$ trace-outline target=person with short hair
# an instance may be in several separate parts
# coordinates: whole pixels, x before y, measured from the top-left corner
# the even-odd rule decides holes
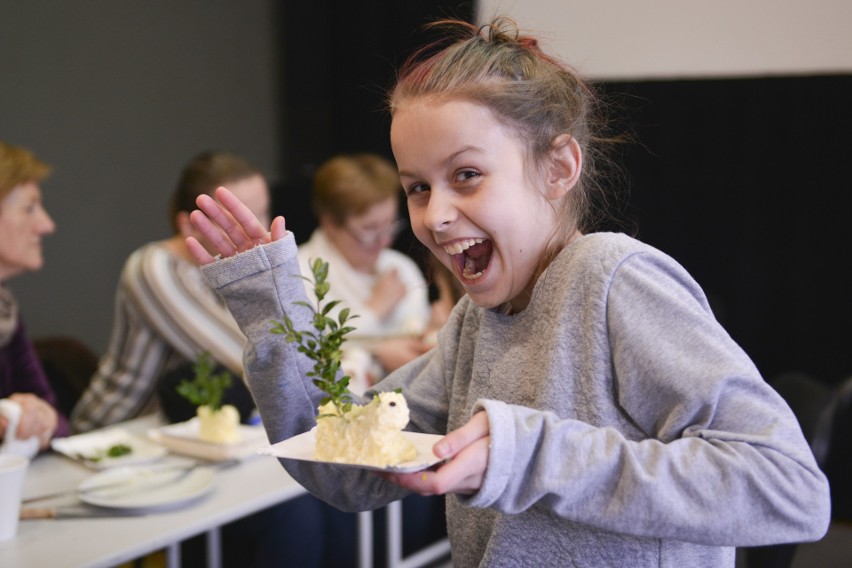
[[[193,364],[201,352],[208,352],[220,370],[228,371],[235,379],[222,402],[235,405],[245,423],[255,406],[244,386],[242,356],[245,339],[224,303],[207,284],[184,241],[189,236],[205,240],[188,220],[198,195],[210,195],[222,184],[233,188],[254,215],[269,220],[270,194],[266,179],[259,169],[241,156],[225,151],[205,151],[190,159],[181,172],[169,206],[173,234],[169,238],[144,245],[131,254],[124,267],[116,294],[114,323],[108,350],[71,417],[75,430],[83,432],[155,412],[162,412],[170,422],[183,421],[194,417],[194,407],[175,392],[180,380],[192,378]],[[304,495],[235,521],[223,527],[223,565],[269,567],[285,556],[296,565],[320,568],[327,557],[337,554],[347,558],[355,558],[355,515],[343,515],[313,496]],[[204,539],[194,538],[184,543],[184,555],[192,566],[202,560]],[[338,551],[326,543],[326,526],[344,525],[334,541],[340,545]]]
[[[328,281],[331,285],[327,298],[341,302],[332,314],[345,307],[358,316],[349,322],[355,329],[344,346],[343,368],[352,378],[350,388],[360,394],[385,375],[427,351],[431,346],[422,337],[430,321],[429,290],[421,270],[412,258],[390,247],[403,226],[399,211],[400,184],[398,174],[390,161],[377,154],[361,153],[335,156],[320,165],[314,175],[311,203],[320,224],[308,241],[300,245],[298,256],[303,275],[311,275],[310,262],[318,257],[329,263]],[[312,287],[306,284],[308,297],[314,298]]]
[[[31,341],[27,335],[17,302],[5,282],[11,278],[25,272],[40,270],[44,263],[42,239],[56,230],[56,224],[43,206],[40,183],[50,172],[52,168],[27,149],[0,141],[0,398],[9,398],[22,406],[16,436],[21,441],[37,435],[40,449],[46,449],[53,437],[69,435],[68,419],[58,411],[56,397]],[[4,438],[7,426],[6,418],[0,415],[0,438]]]
[[[198,195],[211,193],[225,183],[240,194],[254,214],[269,219],[270,196],[266,180],[260,170],[240,156],[228,152],[208,151],[195,156],[183,168],[170,200],[169,217],[174,232],[169,238],[144,245],[130,255],[124,266],[116,292],[114,322],[107,353],[102,357],[98,369],[70,416],[75,432],[84,432],[161,410],[161,399],[157,392],[160,381],[178,369],[188,370],[202,352],[210,353],[214,361],[240,380],[243,376],[242,353],[245,339],[223,302],[206,283],[185,244],[185,238],[191,235],[200,236],[188,220]]]

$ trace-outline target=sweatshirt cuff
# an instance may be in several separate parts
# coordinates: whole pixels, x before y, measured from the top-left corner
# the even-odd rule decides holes
[[[472,507],[483,508],[492,506],[505,492],[512,474],[512,466],[516,440],[515,425],[514,418],[507,404],[500,401],[481,399],[476,402],[471,412],[471,416],[481,410],[485,410],[488,418],[490,431],[489,458],[482,484],[478,492],[469,497],[459,496],[462,504]]]
[[[201,267],[203,273],[211,287],[216,290],[242,279],[285,263],[296,256],[297,248],[294,235],[288,231],[285,237],[276,241],[258,246],[230,257],[218,259],[214,262]]]

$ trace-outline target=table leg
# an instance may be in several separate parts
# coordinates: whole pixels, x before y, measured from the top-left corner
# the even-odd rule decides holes
[[[372,568],[373,562],[373,527],[372,511],[358,512],[357,524],[358,544],[357,550],[358,554],[358,568]]]
[[[181,568],[181,553],[180,542],[175,542],[167,546],[166,551],[166,568]]]
[[[211,528],[207,533],[206,538],[207,564],[207,568],[221,568],[222,564],[221,549],[221,534],[220,527]]]
[[[388,504],[386,508],[386,516],[387,522],[386,527],[387,549],[387,566],[390,568],[398,568],[402,560],[402,505],[400,500]]]

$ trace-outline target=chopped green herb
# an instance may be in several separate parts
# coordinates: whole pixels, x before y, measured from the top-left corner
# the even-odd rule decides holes
[[[105,458],[116,458],[131,454],[133,452],[133,448],[126,444],[120,443],[111,446],[106,449],[101,449],[90,455],[82,454],[78,454],[78,459],[95,463],[102,461]]]
[[[107,457],[111,457],[113,458],[123,456],[132,453],[133,450],[132,447],[126,444],[117,444],[110,447],[107,451]]]

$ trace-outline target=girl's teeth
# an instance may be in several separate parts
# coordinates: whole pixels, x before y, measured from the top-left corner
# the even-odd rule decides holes
[[[460,241],[444,247],[447,254],[451,255],[455,255],[459,254],[463,252],[472,246],[483,242],[483,239],[469,239],[464,241]]]
[[[478,278],[482,275],[482,271],[472,273],[475,268],[475,263],[471,259],[467,259],[464,267],[462,271],[463,277],[468,280],[474,280]]]

